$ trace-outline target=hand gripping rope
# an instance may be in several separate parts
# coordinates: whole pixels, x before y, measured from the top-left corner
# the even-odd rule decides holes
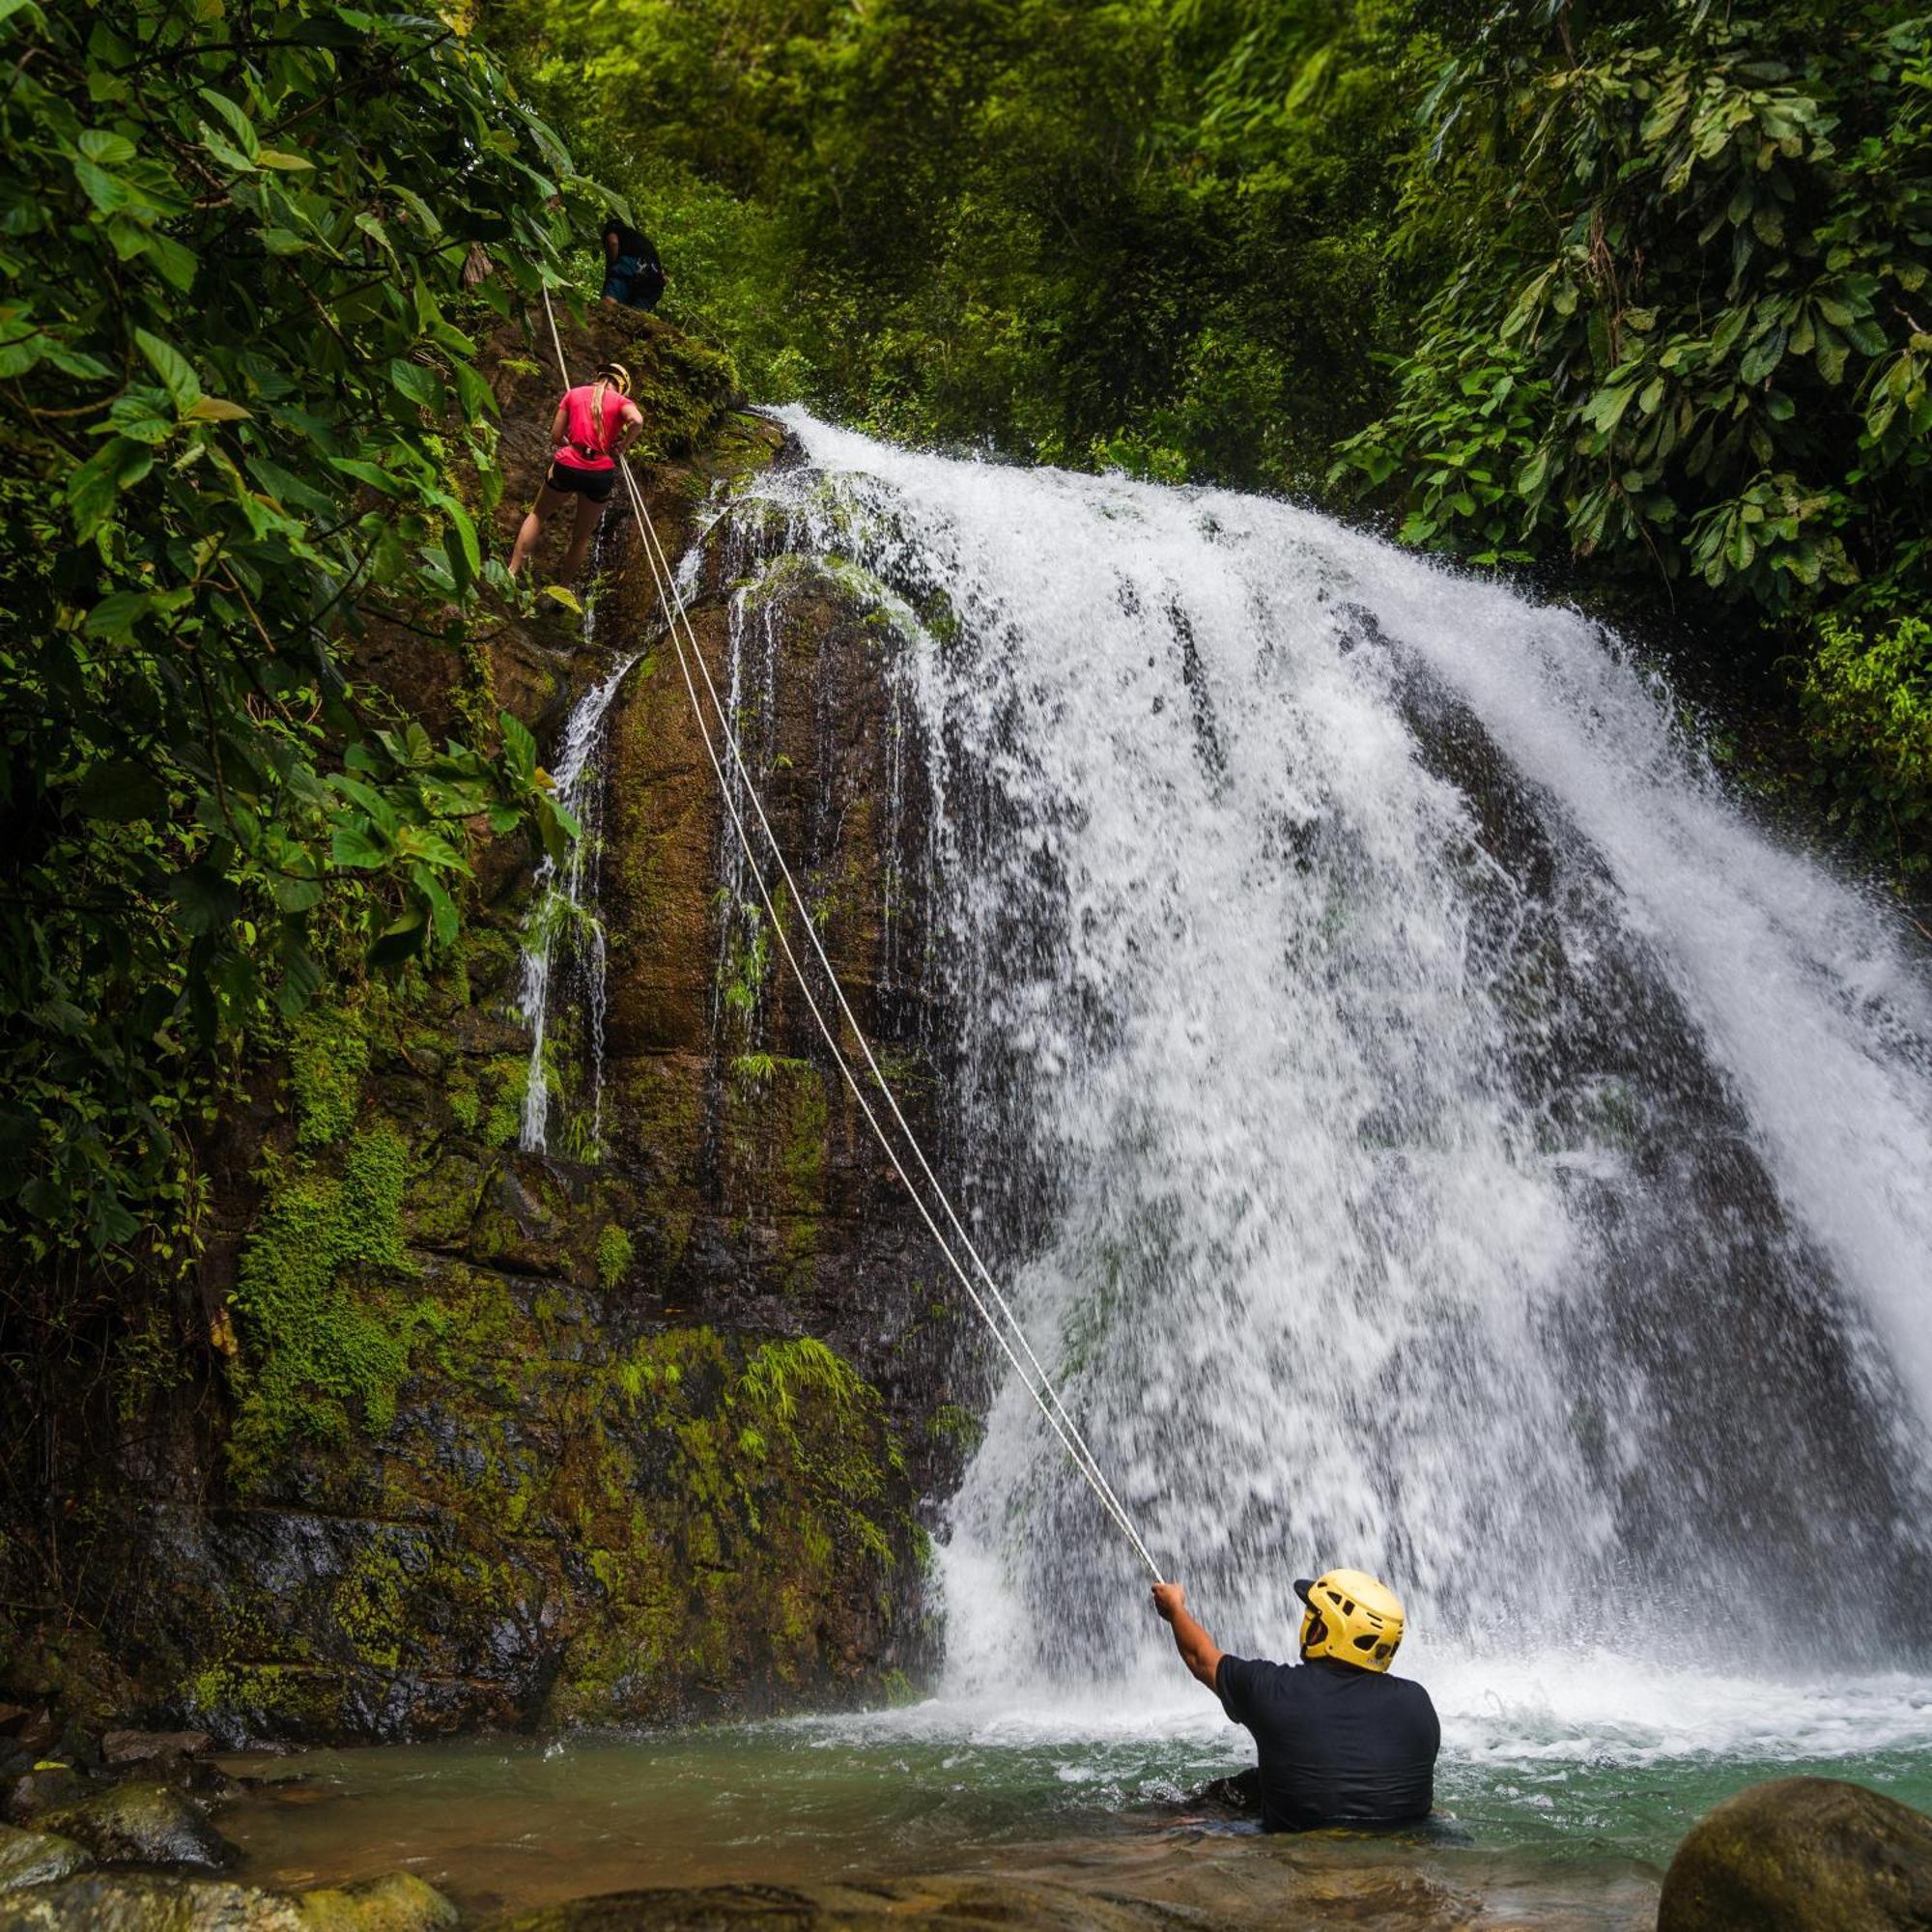
[[[671,638],[693,713],[721,794],[775,935],[824,1041],[869,1126],[972,1305],[1110,1519],[1120,1527],[1156,1582],[1162,1574],[1061,1398],[924,1155],[854,1014],[809,915],[799,920],[842,1016],[917,1167],[986,1292],[983,1296],[930,1210],[870,1102],[800,965],[732,790],[691,668],[695,660],[720,732],[791,901],[804,913],[807,902],[789,869],[700,648],[628,458],[617,459],[660,601],[668,613]],[[547,287],[542,297],[558,370],[567,390],[571,382]]]

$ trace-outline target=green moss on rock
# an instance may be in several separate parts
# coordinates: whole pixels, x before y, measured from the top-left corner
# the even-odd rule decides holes
[[[369,1063],[369,1042],[364,1016],[357,1006],[323,1005],[310,1008],[296,1022],[291,1032],[289,1086],[296,1112],[298,1142],[309,1146],[327,1146],[339,1140],[355,1122]]]
[[[361,1132],[345,1150],[338,1172],[326,1172],[301,1154],[271,1158],[265,1172],[265,1203],[256,1234],[243,1252],[233,1301],[241,1320],[244,1352],[238,1374],[243,1395],[230,1452],[238,1475],[262,1468],[301,1436],[340,1442],[355,1419],[378,1431],[387,1426],[408,1357],[407,1342],[368,1277],[409,1270],[402,1234],[402,1208],[410,1168],[408,1148],[395,1128],[384,1122]]]

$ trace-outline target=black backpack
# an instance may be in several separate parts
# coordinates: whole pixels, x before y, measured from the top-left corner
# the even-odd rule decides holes
[[[654,309],[664,292],[667,282],[666,273],[654,250],[641,263],[639,270],[633,283],[632,306],[647,310]]]

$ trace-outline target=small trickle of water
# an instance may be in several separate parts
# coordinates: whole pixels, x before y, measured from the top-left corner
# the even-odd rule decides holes
[[[519,1142],[525,1151],[544,1151],[547,1147],[551,1094],[546,1056],[554,988],[562,968],[574,964],[581,979],[586,1054],[585,1150],[600,1145],[604,1035],[607,1000],[607,937],[598,907],[607,712],[637,656],[623,658],[611,674],[579,700],[568,718],[554,779],[557,799],[582,828],[560,867],[546,855],[537,871],[533,907],[525,928],[519,1008],[532,1037]],[[593,639],[596,603],[594,597],[585,611],[585,641]]]

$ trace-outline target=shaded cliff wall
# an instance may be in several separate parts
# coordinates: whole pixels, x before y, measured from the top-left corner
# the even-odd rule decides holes
[[[877,1696],[904,1686],[927,1659],[923,1516],[957,1474],[952,1402],[965,1340],[928,1252],[793,991],[728,943],[722,812],[634,527],[613,508],[594,558],[602,588],[592,627],[545,600],[467,654],[432,653],[407,634],[370,638],[366,652],[435,732],[514,710],[551,751],[572,700],[632,652],[641,654],[611,713],[600,870],[611,962],[602,1135],[569,1131],[582,1099],[582,1027],[560,1013],[551,1155],[516,1148],[530,1041],[514,1006],[531,858],[499,842],[479,857],[479,911],[454,957],[384,987],[348,974],[213,1138],[213,1230],[183,1325],[200,1350],[89,1398],[90,1446],[61,1456],[71,1558],[61,1616],[20,1619],[4,1673],[14,1688],[128,1716],[193,1719],[226,1737],[390,1738],[497,1723],[668,1719]],[[915,987],[882,988],[887,662],[879,631],[828,582],[786,600],[766,716],[773,817],[859,1012],[922,1103],[936,1023]],[[778,426],[736,410],[723,359],[651,320],[600,312],[566,343],[579,373],[616,353],[639,378],[653,516],[674,558],[733,482],[786,455]],[[519,330],[496,343],[506,539],[541,474],[555,377]],[[700,569],[692,621],[716,676],[725,677],[733,587],[721,551]]]

